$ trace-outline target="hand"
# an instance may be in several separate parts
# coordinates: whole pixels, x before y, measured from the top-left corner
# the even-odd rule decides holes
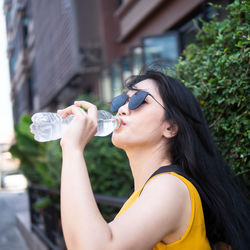
[[[85,147],[90,140],[95,134],[97,131],[97,107],[94,105],[86,101],[75,101],[74,104],[62,110],[58,110],[58,113],[62,115],[62,118],[66,118],[66,117],[71,114],[75,116],[67,128],[61,140],[60,144],[63,150],[66,149],[75,150],[79,149],[83,151]],[[79,107],[83,107],[86,111],[86,112],[82,109]]]

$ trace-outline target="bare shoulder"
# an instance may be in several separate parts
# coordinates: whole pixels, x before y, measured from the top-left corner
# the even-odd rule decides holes
[[[169,174],[160,174],[151,179],[145,186],[141,194],[140,199],[144,200],[144,201],[155,205],[151,205],[151,209],[155,212],[157,211],[159,218],[163,221],[167,222],[171,226],[172,232],[176,230],[182,226],[180,225],[186,224],[189,220],[190,215],[191,211],[191,203],[190,194],[188,188],[184,182],[176,176]]]
[[[156,196],[160,195],[162,200],[163,199],[169,197],[178,195],[182,198],[187,197],[185,198],[189,198],[189,192],[188,188],[184,182],[180,179],[174,175],[163,173],[165,174],[160,174],[156,176],[149,180],[147,184],[145,186],[141,194],[141,196],[145,196],[154,194],[154,196],[158,197]]]
[[[190,205],[189,192],[184,182],[183,182],[175,176],[168,174],[161,174],[151,179],[145,186],[141,194],[134,204],[124,213],[110,224],[110,228],[112,232],[114,243],[113,247],[109,249],[152,249],[156,243],[162,240],[168,240],[167,236],[175,234],[179,231],[181,236],[187,227],[190,215],[190,211],[189,209]]]
[[[149,202],[153,202],[152,210],[159,215],[154,218],[164,223],[158,224],[160,231],[165,233],[162,241],[170,243],[180,239],[187,229],[190,221],[192,208],[190,195],[189,190],[187,186],[181,179],[174,175],[168,174],[160,174],[151,179],[146,185],[141,195],[141,198]],[[168,230],[165,230],[168,224]]]

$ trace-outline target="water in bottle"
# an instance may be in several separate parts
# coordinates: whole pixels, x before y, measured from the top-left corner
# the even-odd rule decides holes
[[[60,114],[47,112],[41,112],[33,115],[31,119],[33,123],[30,125],[30,130],[34,135],[35,140],[42,142],[60,139],[68,125],[72,120],[74,116],[70,115],[63,119]],[[117,116],[113,116],[109,112],[102,110],[98,110],[98,127],[97,132],[94,136],[105,136],[111,133],[120,126],[120,118]]]

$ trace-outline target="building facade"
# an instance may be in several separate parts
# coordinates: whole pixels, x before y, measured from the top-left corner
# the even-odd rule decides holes
[[[6,19],[6,29],[8,37],[8,51],[14,119],[15,124],[23,113],[32,113],[43,110],[52,111],[71,104],[80,94],[93,94],[108,102],[122,91],[122,82],[131,75],[139,73],[142,68],[149,65],[156,60],[163,62],[165,66],[171,69],[185,47],[190,43],[195,41],[195,35],[200,24],[199,18],[209,19],[214,12],[214,8],[208,5],[206,0],[83,0],[44,0],[40,1],[34,0],[4,0],[4,8]],[[229,0],[217,1],[212,2],[226,5],[232,1]],[[219,13],[222,19],[225,12]]]
[[[32,34],[32,26],[29,22],[30,9],[25,6],[24,2],[20,1],[16,1],[4,0],[4,11],[6,18],[6,28],[8,44],[7,51],[8,49],[9,68],[11,84],[11,95],[13,106],[13,110],[14,120],[15,124],[17,121],[16,117],[20,117],[20,115],[23,111],[30,112],[33,106],[32,99],[31,86],[29,83],[29,76],[30,74],[29,69],[33,67],[29,64],[32,64],[32,59],[33,41],[31,35],[29,40],[28,37],[28,29]]]
[[[101,62],[101,47],[99,25],[99,16],[97,12],[97,0],[87,1],[53,0],[55,1],[45,0],[41,1],[23,0],[4,0],[4,10],[6,18],[6,29],[8,40],[8,52],[14,120],[14,124],[18,122],[22,114],[27,113],[31,114],[38,111],[45,110],[55,111],[59,106],[63,107],[70,104],[81,93],[92,93],[98,96],[98,84],[99,70]]]
[[[100,78],[102,98],[108,102],[121,91],[123,82],[131,75],[139,73],[143,68],[152,67],[152,62],[160,62],[160,67],[164,67],[164,70],[168,69],[172,70],[183,50],[187,45],[195,41],[195,36],[201,24],[200,19],[209,20],[216,12],[222,20],[226,14],[226,10],[217,10],[208,4],[208,1],[200,0],[123,0],[119,1],[105,0],[100,2],[103,17],[102,28],[103,31],[102,42],[104,46],[103,53],[103,62],[100,74]],[[228,0],[220,1],[210,1],[211,2],[225,6],[232,2]]]

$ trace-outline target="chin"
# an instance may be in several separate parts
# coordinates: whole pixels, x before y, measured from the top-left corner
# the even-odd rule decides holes
[[[113,133],[112,136],[112,142],[115,147],[125,150],[128,147],[129,143],[129,138],[127,136],[123,135],[120,133]]]
[[[113,145],[116,147],[121,148],[122,150],[122,146],[123,144],[119,138],[119,135],[117,133],[113,133],[112,136],[111,140]]]

